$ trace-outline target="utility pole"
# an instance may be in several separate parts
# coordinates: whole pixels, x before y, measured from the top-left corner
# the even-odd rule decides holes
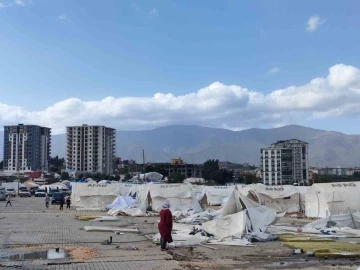
[[[143,168],[144,178],[145,178],[145,157],[144,150],[142,150],[143,154]],[[144,180],[145,180],[145,179],[144,179]]]

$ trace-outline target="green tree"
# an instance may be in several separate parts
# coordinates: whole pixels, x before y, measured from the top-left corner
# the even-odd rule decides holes
[[[64,168],[65,160],[64,158],[60,158],[57,156],[53,157],[50,157],[50,168],[51,172],[55,172],[60,174],[62,169]]]
[[[360,178],[360,172],[359,171],[355,171],[353,174],[354,177]]]
[[[129,171],[128,167],[124,167],[126,168],[119,168],[118,170],[119,174],[127,174]]]
[[[203,165],[203,178],[208,181],[211,180],[216,180],[213,178],[217,177],[217,176],[219,169],[219,164],[218,166],[219,160],[209,159],[211,160],[206,161]]]
[[[62,172],[61,175],[61,180],[68,180],[69,178],[69,173],[67,172]]]
[[[178,172],[175,172],[171,173],[168,177],[168,183],[183,183],[184,179],[185,181],[185,176],[181,174]]]
[[[128,173],[127,175],[126,173],[124,180],[126,181],[131,179],[131,175]]]
[[[245,184],[249,184],[258,183],[258,180],[255,174],[247,174],[244,176]]]

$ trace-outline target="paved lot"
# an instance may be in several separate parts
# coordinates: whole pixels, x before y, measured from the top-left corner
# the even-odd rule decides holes
[[[159,270],[204,269],[208,270],[213,269],[229,270],[250,269],[256,270],[271,269],[349,269],[354,270],[358,268],[360,264],[358,260],[328,260],[312,258],[300,255],[293,256],[291,250],[283,246],[278,241],[262,243],[256,243],[256,247],[244,247],[216,246],[217,250],[214,250],[199,246],[190,251],[185,248],[177,249],[173,252],[184,256],[184,260],[176,261],[168,254],[160,251],[159,247],[153,244],[140,234],[128,233],[122,235],[106,232],[87,232],[82,229],[85,225],[118,226],[126,228],[139,228],[142,233],[157,232],[156,225],[158,217],[144,217],[140,218],[126,217],[119,217],[119,221],[102,223],[90,221],[80,221],[75,218],[76,215],[105,215],[105,213],[95,212],[81,212],[70,210],[59,211],[59,205],[51,205],[49,209],[45,208],[44,198],[32,198],[16,198],[12,200],[13,207],[5,207],[5,202],[0,202],[0,259],[0,269],[56,269],[60,270],[123,269],[145,270],[150,269]],[[24,249],[42,249],[50,248],[69,248],[77,247],[90,248],[96,252],[96,256],[90,259],[83,259],[75,260],[71,258],[56,260],[35,260],[9,261],[6,257],[14,253],[25,252]],[[102,241],[106,240],[113,236],[113,245],[101,245]],[[128,247],[135,247],[140,250],[122,250]]]
[[[87,232],[83,230],[84,226],[94,223],[90,221],[80,221],[75,219],[75,215],[84,214],[73,210],[69,210],[59,211],[59,205],[52,206],[48,209],[45,208],[44,198],[33,198],[16,198],[12,200],[13,207],[5,207],[5,202],[0,202],[0,256],[3,257],[13,252],[13,249],[30,245],[48,245],[56,247],[69,246],[77,246],[93,248],[97,252],[97,256],[92,259],[75,263],[73,259],[49,260],[10,261],[4,258],[0,262],[0,269],[76,269],[80,270],[99,269],[167,269],[182,269],[177,262],[173,260],[169,260],[171,257],[167,253],[161,252],[159,248],[151,243],[142,235],[127,233],[123,235],[117,235],[106,232]],[[142,231],[153,231],[153,226],[154,218],[148,219],[146,223],[138,224],[129,224],[136,223],[133,218],[121,217],[121,221],[115,223],[106,223],[106,225],[111,225],[137,227],[142,226]],[[111,235],[115,243],[111,245],[102,245],[99,243],[109,238]],[[140,248],[138,250],[119,250],[128,246]],[[98,225],[104,225],[104,223],[98,223]]]

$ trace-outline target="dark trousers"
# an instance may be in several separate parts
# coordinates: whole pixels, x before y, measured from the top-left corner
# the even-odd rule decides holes
[[[67,203],[67,208],[70,209],[70,203]]]
[[[7,201],[6,205],[7,207],[10,203],[10,206],[12,206],[11,201]]]
[[[60,204],[60,209],[58,210],[63,210],[63,204]]]
[[[166,249],[167,241],[166,239],[162,238],[160,238],[160,243],[161,249]]]

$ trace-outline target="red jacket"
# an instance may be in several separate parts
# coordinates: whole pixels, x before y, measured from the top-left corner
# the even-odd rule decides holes
[[[172,229],[173,225],[172,214],[170,210],[168,209],[162,209],[160,212],[160,221],[158,224],[158,228],[162,239],[163,237],[169,243],[173,242],[173,240],[171,234]]]

